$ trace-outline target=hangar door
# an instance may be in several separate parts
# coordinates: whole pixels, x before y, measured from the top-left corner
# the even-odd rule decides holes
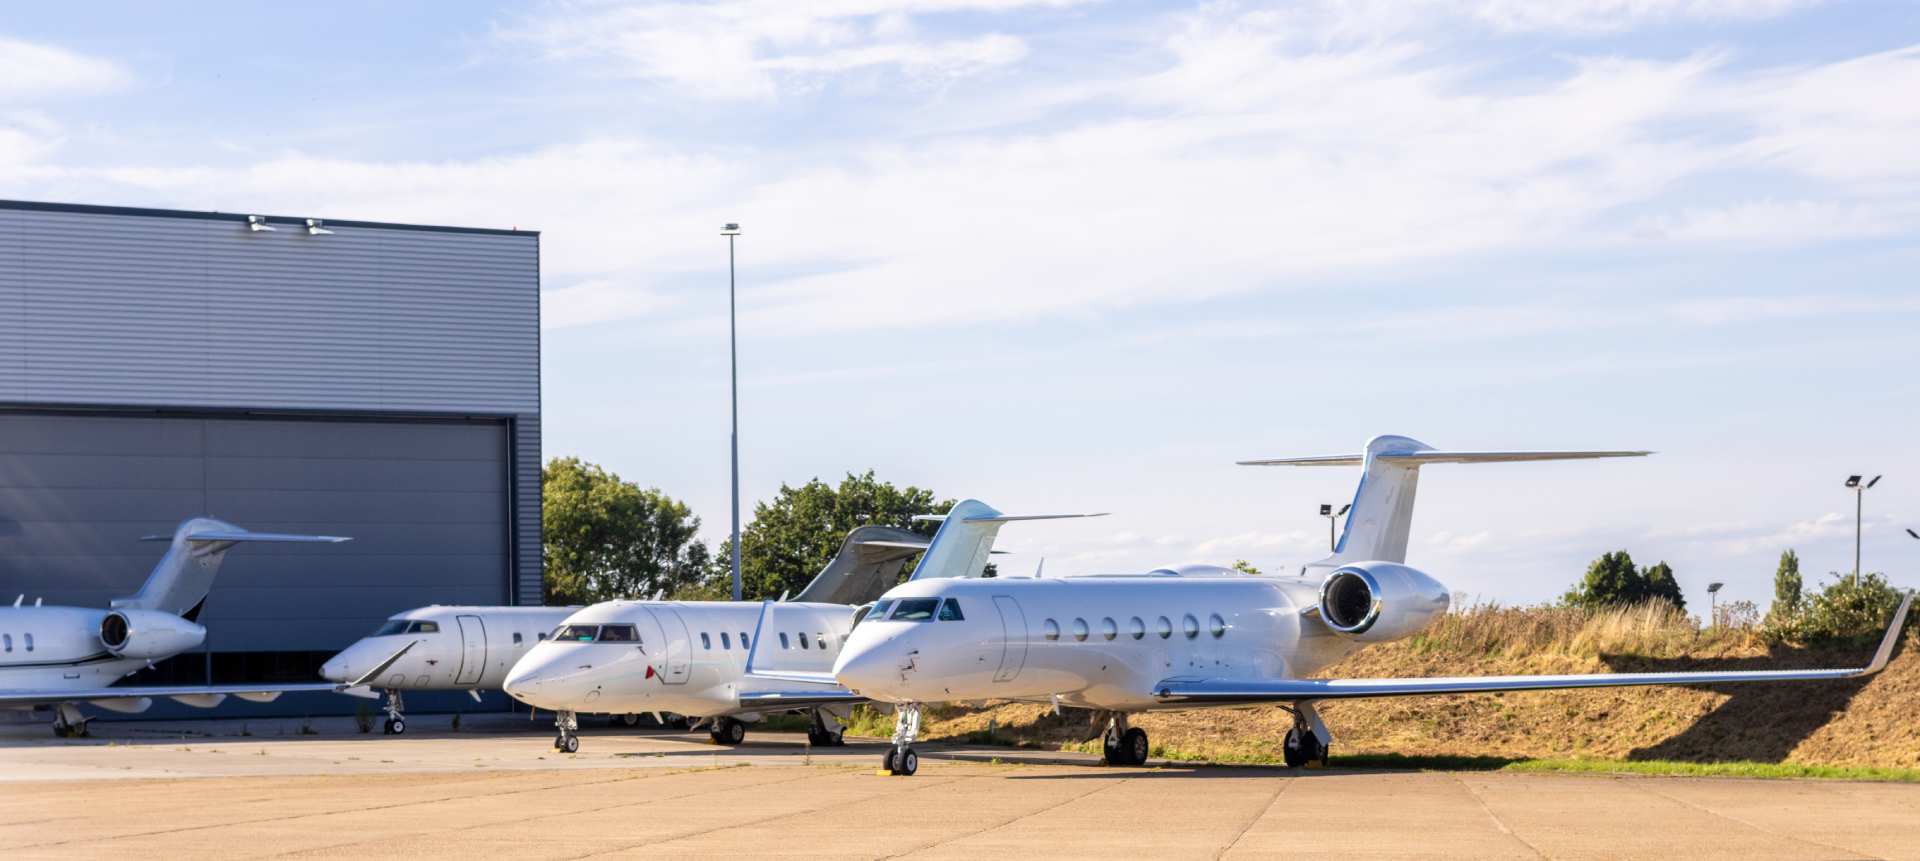
[[[392,612],[433,603],[503,604],[508,602],[509,427],[503,420],[394,420],[274,416],[0,411],[0,591],[48,603],[100,607],[137,589],[165,546],[137,538],[171,531],[185,518],[205,514],[254,530],[346,535],[355,540],[339,545],[251,544],[230,552],[200,615],[214,660],[196,654],[179,675],[198,682],[208,664],[219,681],[289,676],[310,679],[318,659],[366,634]]]

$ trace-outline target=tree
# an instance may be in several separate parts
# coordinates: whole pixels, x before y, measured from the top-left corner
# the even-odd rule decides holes
[[[1234,570],[1253,576],[1259,576],[1262,572],[1245,559],[1236,559],[1231,566]]]
[[[684,504],[653,488],[645,488],[575,457],[553,458],[543,472],[543,553],[546,604],[554,605],[590,603],[607,600],[648,597],[661,590],[673,591],[698,580],[708,566],[708,548],[696,539],[701,522]]]
[[[1781,554],[1774,580],[1775,599],[1768,613],[1770,618],[1785,620],[1796,618],[1802,607],[1803,578],[1799,570],[1799,561],[1794,550],[1788,549]]]
[[[1831,583],[1805,603],[1801,619],[1794,632],[1803,643],[1838,643],[1861,644],[1873,642],[1881,636],[1904,593],[1889,584],[1883,574],[1876,572],[1866,573],[1857,578],[1833,571]]]
[[[1637,570],[1628,552],[1621,550],[1604,554],[1593,562],[1580,582],[1560,599],[1564,604],[1588,608],[1638,604],[1653,600],[1665,600],[1684,610],[1684,599],[1670,566],[1663,561],[1649,568]]]
[[[773,598],[802,589],[836,555],[848,533],[861,525],[878,524],[910,529],[929,536],[937,530],[938,523],[912,520],[915,515],[944,513],[956,503],[952,500],[938,501],[933,491],[912,486],[900,488],[876,478],[872,469],[858,476],[850,473],[835,486],[815,478],[796,488],[783,484],[773,501],[756,503],[751,521],[742,532],[742,594],[745,599]],[[730,594],[730,540],[724,541],[710,563],[709,575],[696,592],[706,595]]]

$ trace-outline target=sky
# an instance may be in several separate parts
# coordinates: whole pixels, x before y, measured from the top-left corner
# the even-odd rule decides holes
[[[1355,452],[1374,434],[1408,434],[1441,449],[1656,449],[1647,460],[1427,467],[1408,559],[1474,601],[1550,601],[1606,550],[1670,564],[1696,610],[1710,581],[1765,609],[1779,552],[1795,548],[1811,583],[1852,567],[1855,498],[1847,474],[1887,474],[1865,498],[1865,568],[1920,587],[1920,448],[1914,441],[1920,381],[1920,5],[1789,0],[1402,0],[1273,4],[1034,0],[884,0],[387,4],[333,0],[320,4],[23,4],[0,16],[0,197],[540,230],[545,455],[579,455],[690,503],[714,543],[728,532],[727,245],[719,226],[738,221],[741,471],[746,510],[787,484],[863,471],[1017,513],[1113,511],[1103,519],[1017,525],[1001,533],[1005,569],[1112,573],[1196,560],[1282,570],[1325,555],[1319,504],[1350,499],[1358,470],[1235,467],[1235,459]]]

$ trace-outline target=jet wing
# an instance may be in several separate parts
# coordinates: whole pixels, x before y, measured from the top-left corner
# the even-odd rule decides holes
[[[1861,678],[1884,670],[1901,635],[1914,596],[1904,598],[1871,661],[1865,667],[1846,669],[1730,671],[1448,677],[1405,679],[1216,679],[1176,676],[1157,683],[1153,693],[1160,702],[1217,705],[1315,701],[1382,697],[1631,686],[1728,684],[1733,683],[1811,681]]]
[[[329,682],[271,685],[244,685],[132,686],[58,690],[0,690],[0,707],[25,707],[87,701],[167,697],[192,705],[210,707],[229,695],[256,702],[269,702],[285,693],[312,692],[339,692],[342,686]]]

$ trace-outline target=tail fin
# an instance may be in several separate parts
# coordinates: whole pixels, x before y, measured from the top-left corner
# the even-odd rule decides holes
[[[904,529],[879,525],[857,527],[849,533],[839,551],[827,565],[793,600],[800,602],[858,605],[872,601],[897,584],[900,572],[908,561],[926,550],[930,542],[927,536]]]
[[[255,541],[340,543],[351,539],[342,537],[251,532],[228,523],[210,518],[195,518],[183,522],[171,536],[145,536],[142,540],[170,541],[171,545],[134,596],[113,600],[112,607],[157,610],[182,615],[199,607],[209,590],[227,552],[237,543]]]
[[[1241,465],[1341,466],[1361,465],[1365,468],[1335,552],[1323,562],[1334,564],[1362,561],[1405,562],[1419,469],[1424,464],[1514,462],[1647,456],[1651,451],[1558,451],[1442,452],[1409,437],[1384,435],[1369,440],[1364,454],[1240,461]]]
[[[980,501],[969,499],[956,504],[944,515],[924,515],[915,519],[942,521],[925,554],[909,579],[940,578],[975,578],[980,576],[991,554],[994,541],[1000,528],[1007,523],[1017,521],[1099,517],[1106,514],[1005,515]]]

